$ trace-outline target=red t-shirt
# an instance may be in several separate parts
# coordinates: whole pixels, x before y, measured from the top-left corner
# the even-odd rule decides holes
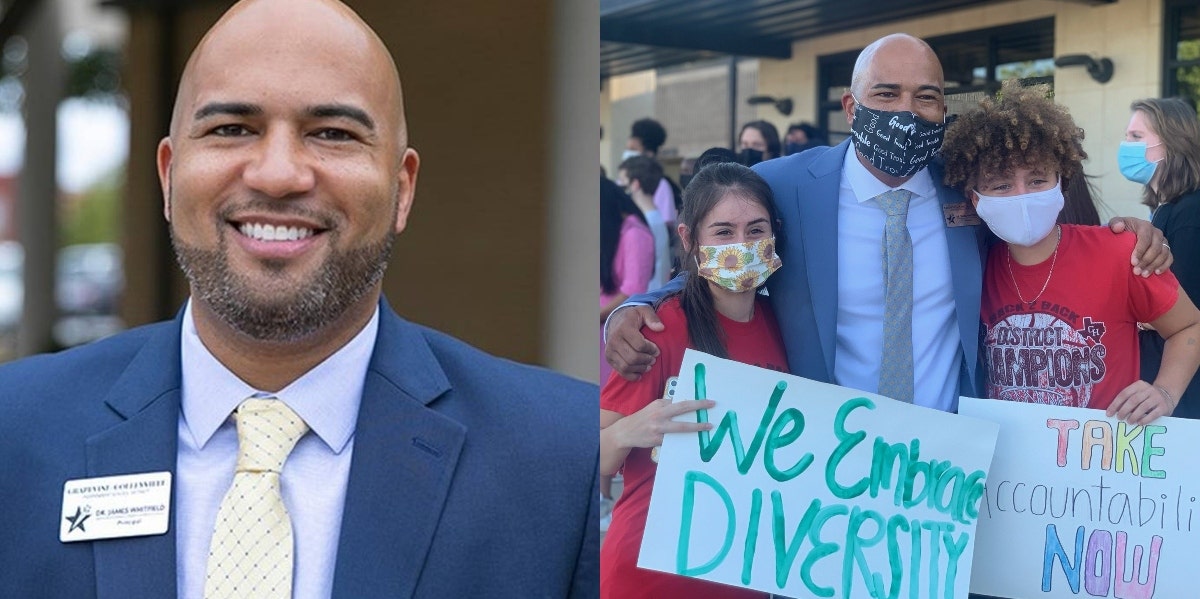
[[[1133,274],[1129,259],[1137,238],[1131,234],[1114,235],[1107,227],[1064,225],[1056,259],[1050,258],[1036,265],[1023,266],[1008,258],[1008,245],[1001,243],[990,248],[980,312],[984,328],[984,360],[988,370],[987,397],[1033,403],[1106,409],[1118,393],[1139,378],[1139,354],[1136,322],[1151,322],[1166,313],[1178,300],[1178,282],[1170,272],[1145,278]],[[1038,297],[1032,305],[1020,300],[1013,279],[1026,300]]]
[[[757,591],[638,568],[637,563],[657,465],[650,458],[650,448],[634,448],[628,455],[623,466],[624,488],[612,515],[612,522],[602,545],[600,583],[601,597],[615,599],[692,597],[740,599],[761,599],[767,595]],[[685,350],[689,346],[686,321],[678,297],[663,302],[657,314],[666,327],[662,333],[646,330],[642,333],[660,349],[660,355],[650,370],[638,382],[630,382],[613,373],[601,391],[601,409],[631,415],[662,396],[667,379],[678,375]],[[765,298],[758,297],[752,320],[743,324],[718,315],[730,359],[786,373],[786,355],[774,316]]]

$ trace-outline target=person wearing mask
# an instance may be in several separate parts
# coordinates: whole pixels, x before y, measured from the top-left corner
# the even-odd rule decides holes
[[[1099,409],[1138,426],[1171,413],[1200,363],[1200,313],[1169,271],[1149,278],[1137,277],[1123,263],[1136,242],[1132,235],[1114,235],[1108,228],[1056,223],[1064,204],[1063,186],[1072,178],[1083,177],[1079,165],[1086,157],[1081,142],[1083,134],[1065,109],[1049,98],[1047,85],[1025,87],[1016,79],[1005,81],[997,97],[960,116],[947,132],[942,151],[946,167],[945,181],[967,196],[988,228],[1004,242],[992,244],[987,259],[981,310],[987,397],[1003,400]],[[1150,383],[1139,379],[1138,322],[1150,322],[1165,341],[1157,376]]]
[[[982,392],[985,372],[980,368],[979,317],[985,229],[969,218],[965,197],[943,184],[941,166],[933,160],[942,142],[945,112],[942,68],[934,52],[922,39],[895,33],[875,41],[860,53],[842,105],[853,135],[837,146],[820,148],[756,165],[755,170],[770,184],[788,235],[784,255],[797,257],[769,283],[793,375],[862,390],[945,411],[956,411],[958,396]],[[606,359],[627,378],[637,378],[654,363],[658,350],[642,333],[661,331],[664,326],[647,305],[617,310],[609,321]],[[1128,218],[1110,221],[1113,230],[1137,229],[1139,245],[1122,262],[1130,261],[1136,275],[1167,268],[1171,253],[1161,246],[1161,235],[1146,222]],[[651,303],[657,298],[648,293],[630,303]]]
[[[665,129],[658,121],[651,118],[642,118],[632,124],[626,150],[622,153],[622,162],[634,157],[643,156],[657,160],[657,156],[668,135]],[[674,226],[681,201],[682,189],[668,177],[663,175],[658,185],[653,191],[654,204],[664,221]]]
[[[675,223],[666,223],[655,205],[650,191],[658,187],[663,176],[661,167],[652,159],[642,156],[636,156],[623,161],[619,169],[617,182],[628,194],[641,211],[646,223],[654,237],[654,270],[647,290],[657,289],[665,284],[672,276],[672,233]]]
[[[784,156],[798,153],[810,148],[827,145],[824,135],[819,129],[810,123],[805,122],[790,125],[785,136]]]
[[[623,469],[625,488],[615,508],[601,554],[601,597],[615,599],[652,599],[672,597],[699,597],[720,599],[767,598],[763,593],[640,568],[637,563],[657,466],[651,449],[662,444],[664,435],[712,429],[712,424],[672,421],[677,416],[716,405],[708,400],[671,403],[661,397],[669,377],[678,376],[685,349],[691,347],[710,354],[785,372],[786,358],[774,317],[766,298],[755,293],[782,264],[775,252],[776,240],[781,236],[769,186],[747,167],[726,162],[701,168],[686,190],[679,231],[686,255],[682,263],[690,275],[683,289],[666,297],[656,308],[668,330],[650,335],[662,350],[661,359],[637,383],[612,375],[602,387],[600,413],[601,441],[601,474],[610,476]]]
[[[779,135],[775,126],[764,120],[756,120],[745,124],[739,134],[739,143],[738,162],[746,166],[751,166],[780,156],[781,148]]]
[[[1160,99],[1152,98],[1135,101],[1131,107],[1132,113],[1118,153],[1118,164],[1123,175],[1129,180],[1143,185],[1143,202],[1152,212],[1152,223],[1162,230],[1176,258],[1170,269],[1190,297],[1200,297],[1200,126],[1195,109],[1184,100],[1178,98]],[[1149,323],[1141,334],[1142,378],[1152,381],[1160,375],[1158,366],[1165,351],[1165,343]],[[1173,415],[1188,418],[1200,418],[1200,381],[1193,379],[1184,392]]]
[[[631,126],[630,134],[627,140],[626,149],[622,155],[622,160],[637,156],[646,156],[652,158],[656,158],[659,150],[667,138],[667,132],[661,123],[654,119],[647,117],[635,121]]]

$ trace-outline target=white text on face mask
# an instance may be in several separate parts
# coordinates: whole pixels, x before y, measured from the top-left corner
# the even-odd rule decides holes
[[[856,151],[875,168],[887,175],[898,177],[908,177],[928,165],[940,150],[945,130],[945,124],[929,122],[908,111],[891,112],[873,109],[862,105],[855,100],[856,104],[851,133]]]

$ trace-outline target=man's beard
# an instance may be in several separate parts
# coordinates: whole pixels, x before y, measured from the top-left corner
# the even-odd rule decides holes
[[[229,233],[222,235],[216,249],[210,250],[188,245],[177,238],[172,225],[171,238],[177,261],[189,280],[193,296],[203,302],[224,322],[236,330],[259,341],[290,342],[305,338],[342,317],[350,306],[361,299],[383,276],[396,234],[391,228],[382,238],[360,247],[342,251],[332,250],[308,280],[290,282],[291,289],[276,293],[273,288],[289,287],[285,261],[269,261],[264,264],[265,273],[258,275],[269,277],[264,289],[258,290],[250,277],[232,271],[228,258]],[[339,239],[331,232],[326,232],[330,246]]]

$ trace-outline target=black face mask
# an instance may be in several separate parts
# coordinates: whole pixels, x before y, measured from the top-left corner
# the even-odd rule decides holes
[[[789,142],[785,145],[784,154],[786,155],[790,155],[798,153],[810,147],[807,143],[802,144],[795,142]]]
[[[738,154],[738,163],[748,167],[763,161],[764,157],[764,153],[761,151],[749,148],[743,148]]]
[[[946,124],[927,121],[908,111],[891,112],[873,109],[864,106],[856,101],[856,108],[852,125],[852,135],[855,148],[872,166],[888,175],[902,178],[910,176],[928,165],[941,148]]]

